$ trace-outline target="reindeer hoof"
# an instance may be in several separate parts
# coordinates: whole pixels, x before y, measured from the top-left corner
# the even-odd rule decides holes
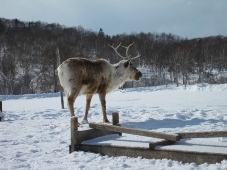
[[[88,120],[84,120],[80,123],[83,124],[88,124],[89,123]]]
[[[111,122],[107,119],[108,120],[103,120],[103,123],[109,123]]]

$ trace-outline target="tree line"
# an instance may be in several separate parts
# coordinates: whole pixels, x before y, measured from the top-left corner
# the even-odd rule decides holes
[[[85,29],[81,26],[73,27],[68,27],[54,23],[50,24],[39,21],[37,22],[26,22],[15,19],[11,20],[0,17],[0,94],[13,94],[59,92],[58,78],[56,74],[57,63],[56,58],[56,50],[58,47],[61,58],[61,62],[72,57],[82,57],[91,59],[102,58],[109,60],[112,64],[121,60],[107,44],[113,44],[118,45],[121,41],[121,44],[127,46],[133,42],[135,43],[130,49],[130,54],[136,54],[138,49],[142,57],[132,62],[143,72],[144,76],[139,82],[127,83],[125,87],[131,87],[160,85],[174,83],[177,85],[182,84],[186,85],[189,84],[206,82],[207,83],[227,83],[227,53],[227,37],[219,35],[210,37],[191,39],[183,38],[176,35],[164,33],[142,33],[121,34],[110,36],[104,33],[101,27],[98,33],[91,30]],[[120,53],[124,53],[124,49],[119,49]]]

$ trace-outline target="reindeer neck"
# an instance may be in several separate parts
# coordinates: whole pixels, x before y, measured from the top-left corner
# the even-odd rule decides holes
[[[125,75],[123,70],[121,70],[117,67],[119,64],[118,62],[117,64],[113,64],[112,80],[108,89],[108,92],[111,92],[122,86],[127,80],[127,79],[126,75]]]

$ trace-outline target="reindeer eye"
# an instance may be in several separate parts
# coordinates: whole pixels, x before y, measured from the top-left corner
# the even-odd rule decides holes
[[[127,68],[130,63],[128,60],[125,64],[124,62],[124,67]]]

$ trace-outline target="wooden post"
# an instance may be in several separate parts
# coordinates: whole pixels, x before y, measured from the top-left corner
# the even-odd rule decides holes
[[[112,124],[116,126],[121,126],[119,123],[119,113],[117,112],[113,112],[112,115]],[[115,132],[120,136],[122,136],[122,133],[120,132]]]
[[[2,101],[0,101],[0,110],[2,113]]]
[[[64,108],[64,102],[63,93],[62,86],[60,92],[61,100],[61,104],[63,110]]]
[[[69,148],[69,153],[71,153],[75,151],[76,149],[76,132],[78,129],[78,118],[76,117],[71,117],[71,144]]]
[[[112,115],[112,124],[114,125],[118,125],[119,123],[119,113],[117,112],[113,112]]]
[[[63,91],[62,87],[60,87],[60,90],[61,102],[62,109],[64,109],[64,104]],[[60,64],[60,56],[58,47],[56,51],[57,61],[57,66],[61,65]]]
[[[137,129],[122,127],[111,125],[99,124],[93,123],[89,123],[89,127],[91,128],[98,129],[102,129],[104,130],[118,132],[131,134],[136,135],[151,137],[157,138],[164,139],[172,141],[176,141],[180,140],[180,136],[177,134],[168,134],[161,132],[150,131],[148,130]]]

